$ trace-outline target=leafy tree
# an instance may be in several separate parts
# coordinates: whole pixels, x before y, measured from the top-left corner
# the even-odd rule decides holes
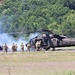
[[[62,18],[64,18],[64,22],[62,23],[63,25],[63,30],[66,35],[67,33],[69,37],[75,37],[74,32],[75,34],[75,18],[74,20],[75,16],[75,11],[73,11],[67,14],[67,15]]]
[[[3,25],[2,26],[3,31],[6,32],[22,32],[26,33],[35,32],[39,30],[41,28],[45,28],[51,30],[56,33],[61,34],[68,34],[68,36],[71,36],[71,34],[74,34],[72,35],[74,38],[75,36],[74,37],[75,28],[74,30],[75,23],[74,25],[75,21],[74,19],[75,17],[75,0],[4,0],[4,2],[1,6],[0,4],[0,21],[1,21]]]

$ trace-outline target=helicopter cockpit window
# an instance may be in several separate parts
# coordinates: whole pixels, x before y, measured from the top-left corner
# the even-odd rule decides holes
[[[32,39],[28,42],[32,45],[35,45],[35,43],[33,39]]]

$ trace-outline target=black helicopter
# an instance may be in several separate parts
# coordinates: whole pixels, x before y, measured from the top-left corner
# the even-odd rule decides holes
[[[31,48],[35,48],[35,45],[37,41],[41,41],[41,46],[39,46],[43,49],[48,50],[51,48],[53,49],[54,52],[55,50],[55,48],[58,47],[64,47],[71,46],[75,46],[75,39],[74,38],[70,38],[66,37],[68,36],[55,34],[51,31],[46,29],[42,29],[43,33],[44,31],[45,33],[39,35],[29,40],[29,41],[26,45],[26,47],[28,43],[29,44],[31,45]]]

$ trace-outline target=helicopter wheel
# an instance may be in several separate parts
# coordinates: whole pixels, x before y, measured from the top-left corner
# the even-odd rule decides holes
[[[47,51],[51,48],[46,48],[46,52]]]
[[[48,51],[48,49],[45,50]]]

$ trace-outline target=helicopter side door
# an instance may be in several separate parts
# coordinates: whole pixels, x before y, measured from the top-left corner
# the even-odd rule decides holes
[[[51,39],[52,41],[54,46],[57,47],[59,46],[59,40],[57,38],[53,38]]]

